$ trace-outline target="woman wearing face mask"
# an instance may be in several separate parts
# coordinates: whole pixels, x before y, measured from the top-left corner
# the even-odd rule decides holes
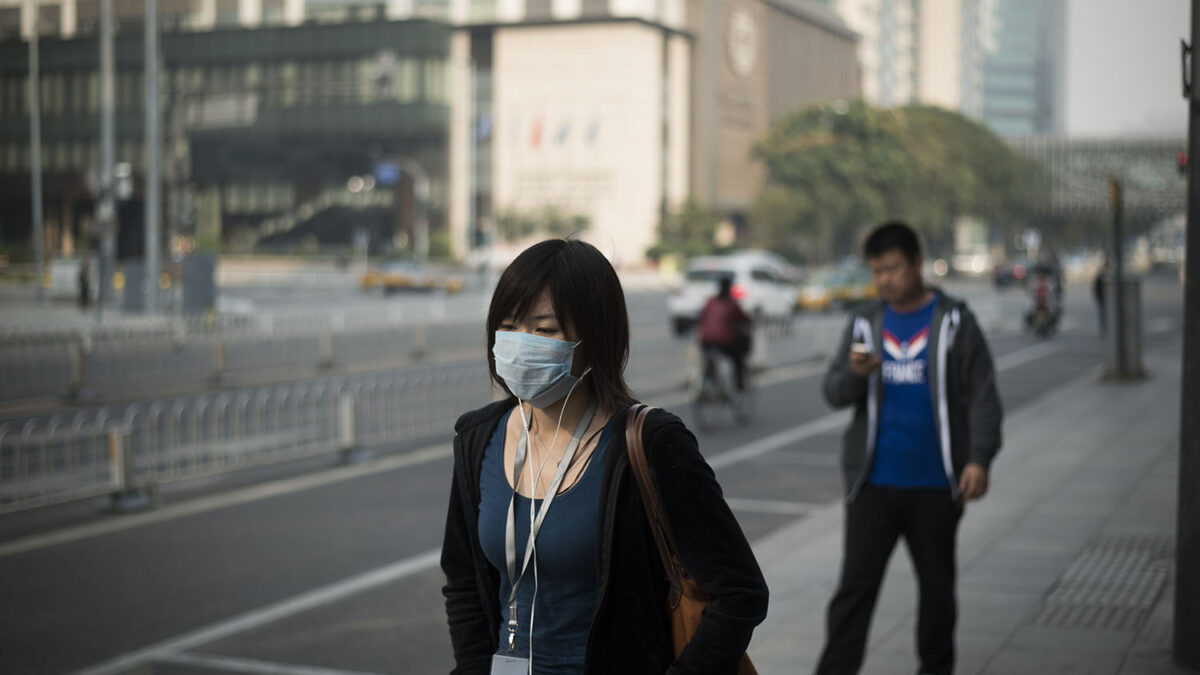
[[[442,556],[446,608],[458,674],[590,673],[594,674],[735,673],[755,627],[766,616],[767,590],[759,567],[691,433],[676,416],[664,411],[652,411],[642,433],[646,452],[683,563],[712,601],[691,641],[676,661],[671,647],[666,602],[668,586],[625,449],[625,411],[634,402],[622,376],[629,349],[628,322],[621,284],[609,262],[590,244],[551,239],[527,249],[503,273],[494,292],[487,319],[488,359],[493,380],[511,396],[461,417],[456,426],[453,479]]]

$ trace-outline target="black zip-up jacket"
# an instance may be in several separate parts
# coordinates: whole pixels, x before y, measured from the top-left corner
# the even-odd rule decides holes
[[[959,497],[958,478],[967,463],[976,463],[987,469],[1001,446],[1002,407],[995,385],[994,366],[989,348],[976,319],[964,302],[935,290],[939,298],[934,309],[930,330],[928,375],[943,465],[955,500]],[[853,314],[824,378],[823,389],[827,401],[835,408],[854,406],[854,418],[844,435],[842,466],[847,502],[855,498],[870,472],[877,435],[878,414],[884,394],[884,386],[878,370],[865,379],[850,371],[847,355],[852,342],[864,342],[877,354],[881,344],[884,302],[877,302]]]
[[[648,459],[683,563],[712,600],[692,640],[677,660],[673,660],[666,603],[667,582],[627,456],[624,431],[612,434],[602,470],[596,610],[589,633],[585,673],[596,675],[711,675],[735,674],[753,630],[765,618],[769,591],[749,544],[724,499],[713,472],[699,452],[696,439],[675,415],[657,409],[648,416],[643,430]],[[500,575],[483,555],[477,532],[481,468],[486,445],[504,414],[516,405],[511,398],[463,415],[456,424],[453,477],[441,562],[447,580],[443,592],[456,664],[453,675],[488,674],[492,656],[498,651],[501,624]]]

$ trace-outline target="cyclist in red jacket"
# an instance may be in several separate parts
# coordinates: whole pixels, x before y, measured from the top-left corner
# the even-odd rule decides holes
[[[735,368],[735,385],[738,391],[743,391],[745,386],[746,357],[750,348],[750,329],[753,322],[751,317],[744,312],[732,294],[732,278],[724,277],[719,280],[718,294],[709,299],[701,312],[698,325],[698,334],[702,349],[705,353],[705,374],[711,376],[713,364],[707,353],[710,348],[718,351],[727,356],[733,361]]]

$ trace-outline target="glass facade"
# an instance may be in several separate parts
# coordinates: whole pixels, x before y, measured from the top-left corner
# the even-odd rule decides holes
[[[984,64],[983,115],[985,121],[995,132],[1008,136],[1058,133],[1062,132],[1065,59],[1065,0],[997,0],[995,7],[995,43]]]
[[[405,239],[396,235],[411,225],[409,183],[381,185],[359,205],[345,203],[347,179],[371,174],[377,165],[402,158],[420,163],[431,179],[431,228],[443,227],[449,116],[449,26],[416,20],[163,33],[160,99],[165,204],[171,204],[172,190],[207,196],[178,202],[218,204],[219,213],[206,215],[225,240],[249,249],[264,245],[264,222],[285,223],[270,232],[272,246],[287,248],[292,231],[327,245],[348,245],[354,228],[368,229],[375,249]],[[96,37],[87,35],[77,39],[43,41],[40,91],[47,222],[73,231],[78,242],[86,238],[82,223],[91,218],[95,197],[89,175],[95,173],[99,152],[99,81]],[[27,44],[16,39],[0,41],[0,236],[7,240],[28,239],[28,186],[29,152]],[[139,31],[125,27],[117,35],[114,87],[115,161],[132,165],[135,192],[122,209],[121,230],[140,228],[145,98]],[[198,215],[165,213],[164,222],[177,233],[188,234]],[[123,248],[120,257],[141,255],[137,248]],[[139,247],[139,236],[118,237]],[[131,12],[129,3],[113,3]]]

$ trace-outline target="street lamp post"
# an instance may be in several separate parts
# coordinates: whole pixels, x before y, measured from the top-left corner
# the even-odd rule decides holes
[[[115,127],[114,122],[114,70],[112,0],[100,0],[100,34],[99,39],[100,61],[100,143],[99,198],[97,208],[97,220],[101,236],[101,251],[99,257],[99,282],[97,286],[97,322],[102,321],[104,306],[111,294],[111,277],[114,258],[116,209],[115,205],[114,160]]]
[[[161,148],[158,87],[158,76],[159,70],[157,0],[145,0],[144,64],[145,76],[145,150],[146,154],[145,189],[146,198],[145,209],[145,305],[147,314],[154,315],[158,313],[160,258],[159,230],[161,213],[161,173],[160,166]]]
[[[414,253],[415,261],[419,264],[425,263],[428,259],[430,243],[429,238],[428,205],[430,190],[428,174],[416,160],[406,157],[397,161],[403,172],[410,174],[413,184],[414,210]]]
[[[43,298],[44,251],[41,144],[39,35],[40,31],[39,11],[37,0],[29,0],[27,8],[31,16],[32,28],[29,41],[29,90],[31,167],[31,202],[35,267],[35,298],[40,305]]]

